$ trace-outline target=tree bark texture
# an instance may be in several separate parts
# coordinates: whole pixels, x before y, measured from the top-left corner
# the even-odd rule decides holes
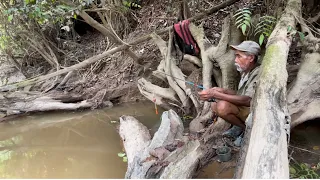
[[[249,136],[249,141],[248,146],[243,147],[244,152],[241,158],[242,162],[238,169],[238,173],[239,177],[244,178],[289,178],[288,156],[287,147],[287,135],[290,129],[290,118],[287,106],[287,92],[286,88],[287,76],[286,66],[288,54],[292,39],[292,37],[287,35],[288,26],[295,27],[297,17],[301,15],[301,0],[289,0],[284,13],[277,24],[268,41],[266,53],[263,59],[260,71],[260,76],[252,103],[251,107],[252,119],[252,128],[251,132],[246,132],[245,136]]]

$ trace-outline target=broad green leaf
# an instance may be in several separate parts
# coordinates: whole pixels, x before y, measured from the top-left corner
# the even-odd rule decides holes
[[[245,23],[242,23],[238,25],[237,28],[238,30],[240,27],[241,26]]]
[[[271,36],[270,35],[270,33],[266,32],[261,33],[263,34],[267,37]]]
[[[125,157],[127,155],[125,153],[121,152],[119,154],[118,152],[118,157]]]
[[[301,41],[304,41],[305,37],[305,35],[301,32],[298,31],[300,38]]]
[[[242,15],[241,15],[237,17],[235,21],[241,20],[245,17]]]
[[[291,32],[292,31],[292,27],[289,25],[287,29],[288,32]]]
[[[252,14],[252,12],[250,10],[246,9],[241,12],[245,13]]]
[[[77,19],[77,15],[75,13],[73,16],[74,19]]]
[[[259,44],[262,45],[264,41],[265,38],[263,34],[261,34],[259,38]]]
[[[244,23],[241,27],[241,28],[243,35],[247,35],[246,34],[247,25],[245,24]]]
[[[260,33],[263,33],[263,29],[256,29],[254,35],[255,36]]]
[[[13,15],[9,15],[8,17],[8,21],[11,22],[13,18]]]
[[[250,22],[246,20],[242,22],[247,25],[249,28],[250,26]]]
[[[129,159],[125,156],[124,158],[123,156],[123,162],[127,162],[128,160]]]
[[[292,167],[290,167],[289,170],[290,174],[296,174],[296,170]]]
[[[251,22],[251,17],[249,17],[245,16],[244,19],[250,22]]]
[[[234,24],[238,25],[243,23],[243,19],[241,19],[235,22],[237,23]]]
[[[251,17],[251,15],[246,13],[242,14],[247,17]]]
[[[238,17],[239,15],[243,15],[242,11],[239,12],[234,15],[234,17]]]

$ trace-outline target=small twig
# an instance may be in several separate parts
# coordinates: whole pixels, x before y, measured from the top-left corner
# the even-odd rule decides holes
[[[294,148],[301,150],[302,151],[308,152],[313,154],[318,155],[320,156],[320,154],[309,150],[297,147],[290,145],[288,146]]]
[[[292,153],[293,155],[294,150],[293,148],[288,158],[289,159],[289,163],[290,165],[290,161],[293,160]]]

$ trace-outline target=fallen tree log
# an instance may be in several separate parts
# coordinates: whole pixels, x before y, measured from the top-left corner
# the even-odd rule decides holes
[[[289,0],[284,12],[268,40],[266,53],[263,59],[260,71],[260,78],[258,82],[254,97],[251,104],[251,117],[247,119],[252,121],[252,123],[247,123],[248,128],[252,131],[246,131],[245,139],[250,141],[244,144],[248,146],[243,146],[240,160],[240,164],[238,167],[237,178],[282,178],[289,179],[289,171],[287,142],[287,136],[290,132],[290,117],[288,113],[287,102],[287,93],[286,86],[288,77],[286,67],[289,49],[291,44],[292,38],[287,32],[288,26],[296,27],[296,17],[301,16],[301,0]]]
[[[17,91],[12,93],[4,93],[0,94],[0,117],[3,118],[7,116],[30,112],[52,111],[55,110],[74,110],[86,108],[90,108],[95,107],[103,103],[103,100],[107,90],[100,90],[94,97],[90,99],[86,100],[80,95],[74,95],[70,94],[66,95],[62,93],[54,92],[53,93],[41,94],[37,92],[33,93],[31,92],[25,93],[27,92],[21,92]]]

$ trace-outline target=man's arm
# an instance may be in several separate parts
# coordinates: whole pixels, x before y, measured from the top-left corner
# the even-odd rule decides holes
[[[251,97],[247,96],[240,95],[228,94],[223,93],[216,91],[215,93],[214,91],[213,98],[215,98],[221,100],[227,101],[233,104],[240,106],[245,106],[250,107]]]
[[[211,88],[213,89],[220,92],[226,94],[235,95],[238,93],[236,91],[228,89],[217,87],[213,87],[215,88]]]
[[[204,90],[199,93],[201,101],[202,100],[207,100],[213,98],[215,98],[221,100],[227,101],[233,104],[240,106],[245,106],[250,107],[251,97],[247,96],[234,95],[232,91],[228,91],[228,92],[233,94],[229,94],[223,93],[226,91],[221,91],[225,89],[220,88],[222,89],[211,88],[211,89]]]

